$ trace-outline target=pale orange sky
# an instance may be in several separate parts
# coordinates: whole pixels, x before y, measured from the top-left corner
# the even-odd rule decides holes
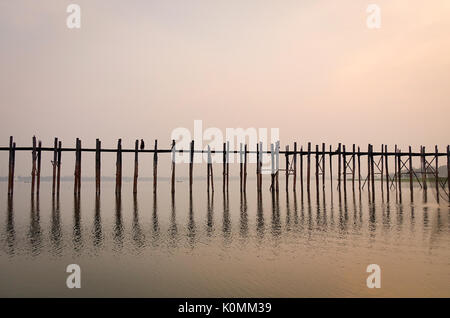
[[[21,1],[0,2],[0,57],[1,145],[7,145],[9,135],[14,135],[18,145],[29,145],[33,133],[50,146],[55,136],[60,137],[65,145],[73,145],[76,137],[82,138],[84,146],[94,146],[96,137],[101,138],[104,146],[115,146],[117,138],[123,138],[125,146],[132,147],[135,138],[159,139],[162,146],[169,146],[171,130],[180,126],[192,129],[194,119],[201,119],[205,128],[279,127],[281,144],[296,142],[360,144],[365,149],[370,142],[378,149],[381,143],[430,147],[438,144],[441,150],[450,142],[450,6],[449,0],[317,1],[206,0],[174,1]],[[82,14],[81,30],[71,30],[66,27],[66,6],[71,3],[80,4]],[[371,30],[366,27],[366,8],[371,2],[381,6],[381,29]],[[1,164],[0,175],[6,175],[6,164]],[[1,163],[8,159],[2,153]]]

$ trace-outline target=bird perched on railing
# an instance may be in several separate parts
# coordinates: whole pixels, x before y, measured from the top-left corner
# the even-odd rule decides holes
[[[141,139],[140,144],[140,150],[144,150],[145,146],[143,139]]]

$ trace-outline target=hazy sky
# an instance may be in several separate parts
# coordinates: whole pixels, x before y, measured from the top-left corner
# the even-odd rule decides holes
[[[255,0],[79,1],[3,1],[0,5],[0,59],[1,145],[7,145],[9,135],[14,135],[18,145],[29,145],[34,134],[49,146],[55,136],[60,137],[65,145],[73,145],[76,137],[81,137],[85,146],[93,146],[98,136],[105,146],[115,146],[117,138],[123,138],[124,146],[132,147],[135,138],[159,139],[161,146],[169,146],[171,130],[180,126],[193,129],[193,119],[202,119],[205,127],[253,127],[280,128],[281,144],[297,142],[361,144],[366,149],[367,142],[377,146],[382,143],[431,147],[438,144],[442,150],[450,141],[450,2],[446,0],[411,0],[269,1]],[[366,27],[366,8],[371,2],[381,6],[381,29],[372,30]],[[68,29],[66,8],[71,2],[81,5],[81,29]],[[6,175],[7,155],[2,153],[0,175]]]

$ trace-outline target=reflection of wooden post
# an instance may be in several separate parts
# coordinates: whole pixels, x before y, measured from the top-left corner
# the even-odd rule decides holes
[[[243,181],[244,179],[243,189],[244,193],[246,192],[246,188],[247,174],[247,157],[248,159],[247,152],[247,144],[245,144],[244,149],[244,172]]]
[[[62,143],[60,140],[58,143],[58,149],[57,166],[57,195],[59,195],[60,191],[60,185],[61,169],[61,165],[62,147]]]
[[[116,167],[116,194],[120,194],[121,193],[122,177],[122,148],[121,139],[119,139],[118,142],[117,148]]]
[[[439,146],[435,145],[435,177],[436,195],[438,203],[439,201],[439,173],[438,168],[439,170],[438,161],[438,147]]]
[[[38,197],[39,195],[40,189],[40,185],[41,167],[41,158],[42,142],[40,141],[38,142],[37,157],[37,187],[36,192]],[[56,159],[54,163],[55,165],[56,163]]]
[[[175,140],[172,140],[172,167],[171,184],[171,193],[174,193],[175,191],[175,156],[176,151],[175,146]]]
[[[96,186],[96,193],[97,197],[100,193],[101,175],[101,141],[98,139],[96,139],[96,145],[95,164]]]
[[[385,164],[386,182],[386,187],[387,201],[389,201],[389,197],[390,191],[389,187],[390,181],[388,166],[388,147],[389,146],[385,145]]]
[[[55,137],[54,140],[53,160],[52,163],[52,196],[54,196],[56,191],[56,179],[57,161],[57,155],[58,149],[57,151],[58,143],[58,138]]]
[[[36,161],[37,157],[36,152],[36,138],[34,135],[32,138],[32,170],[31,174],[32,178],[31,185],[31,195],[33,196],[35,191],[35,187],[36,169]]]
[[[138,171],[138,163],[139,145],[139,141],[137,138],[135,141],[134,161],[134,168],[133,187],[133,193],[136,194],[137,192]]]
[[[157,189],[157,175],[158,157],[158,144],[157,140],[155,140],[154,147],[153,166],[153,192],[156,193]]]
[[[294,153],[293,162],[294,168],[293,185],[293,190],[295,193],[296,189],[297,171],[297,142],[294,142]]]

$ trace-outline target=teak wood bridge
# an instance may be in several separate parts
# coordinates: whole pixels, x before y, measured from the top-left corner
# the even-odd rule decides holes
[[[214,191],[212,153],[223,153],[223,190],[228,192],[229,176],[229,154],[239,154],[240,174],[240,191],[245,194],[247,186],[247,176],[248,154],[256,154],[256,181],[258,195],[262,190],[262,174],[266,172],[262,167],[262,154],[271,154],[271,177],[270,192],[279,193],[279,173],[284,171],[286,192],[289,190],[289,177],[293,175],[293,191],[296,191],[298,162],[301,193],[303,195],[306,180],[306,192],[310,194],[311,174],[311,156],[315,157],[315,179],[316,193],[319,194],[320,184],[325,191],[326,163],[326,156],[328,156],[330,186],[333,190],[333,156],[337,156],[337,190],[347,192],[347,182],[351,180],[352,191],[355,192],[356,180],[359,192],[367,185],[369,196],[375,199],[375,176],[379,178],[381,193],[386,188],[386,197],[388,201],[390,192],[394,187],[397,198],[402,199],[402,177],[406,176],[409,180],[410,195],[413,201],[413,182],[417,182],[426,193],[428,180],[434,183],[437,201],[441,196],[448,200],[450,193],[450,149],[448,145],[445,153],[439,153],[437,145],[433,152],[426,152],[424,146],[420,146],[420,152],[413,152],[410,145],[407,152],[402,152],[396,145],[393,152],[389,152],[387,145],[381,145],[380,151],[374,151],[372,144],[368,145],[367,151],[363,151],[353,143],[351,150],[347,150],[345,145],[338,144],[337,149],[333,150],[331,145],[326,149],[325,143],[312,149],[309,142],[305,150],[295,142],[291,151],[287,145],[284,151],[280,151],[279,141],[270,145],[270,150],[264,150],[261,142],[256,145],[256,151],[250,151],[246,145],[240,144],[240,150],[229,150],[229,143],[224,143],[222,149],[195,150],[192,140],[189,149],[177,149],[173,139],[171,149],[158,149],[157,139],[153,149],[144,149],[137,139],[134,149],[122,149],[122,139],[118,140],[117,149],[106,149],[101,147],[101,141],[97,139],[95,148],[82,148],[80,139],[76,139],[75,148],[62,148],[62,142],[55,138],[53,147],[42,147],[42,143],[33,136],[31,147],[17,147],[11,135],[8,147],[0,147],[0,151],[9,151],[8,196],[13,197],[15,161],[16,151],[32,151],[31,195],[39,195],[41,170],[41,152],[46,151],[53,152],[52,169],[52,195],[59,195],[60,189],[62,152],[75,152],[74,194],[79,197],[81,186],[81,167],[82,152],[95,152],[95,173],[96,195],[100,195],[101,169],[101,152],[116,152],[116,194],[120,194],[122,187],[122,153],[134,153],[134,166],[133,193],[137,193],[138,177],[138,153],[153,153],[153,190],[156,194],[157,184],[158,154],[170,153],[172,158],[171,173],[171,192],[175,194],[175,153],[189,152],[189,188],[192,192],[194,153],[207,153],[207,192]],[[439,177],[439,157],[447,157],[447,177]],[[363,177],[361,173],[361,157],[367,157],[367,174]],[[279,169],[279,155],[285,155],[285,169]],[[413,158],[420,158],[420,170],[413,170]],[[389,173],[389,157],[394,159],[394,174]],[[304,176],[304,165],[306,165],[306,176]]]

